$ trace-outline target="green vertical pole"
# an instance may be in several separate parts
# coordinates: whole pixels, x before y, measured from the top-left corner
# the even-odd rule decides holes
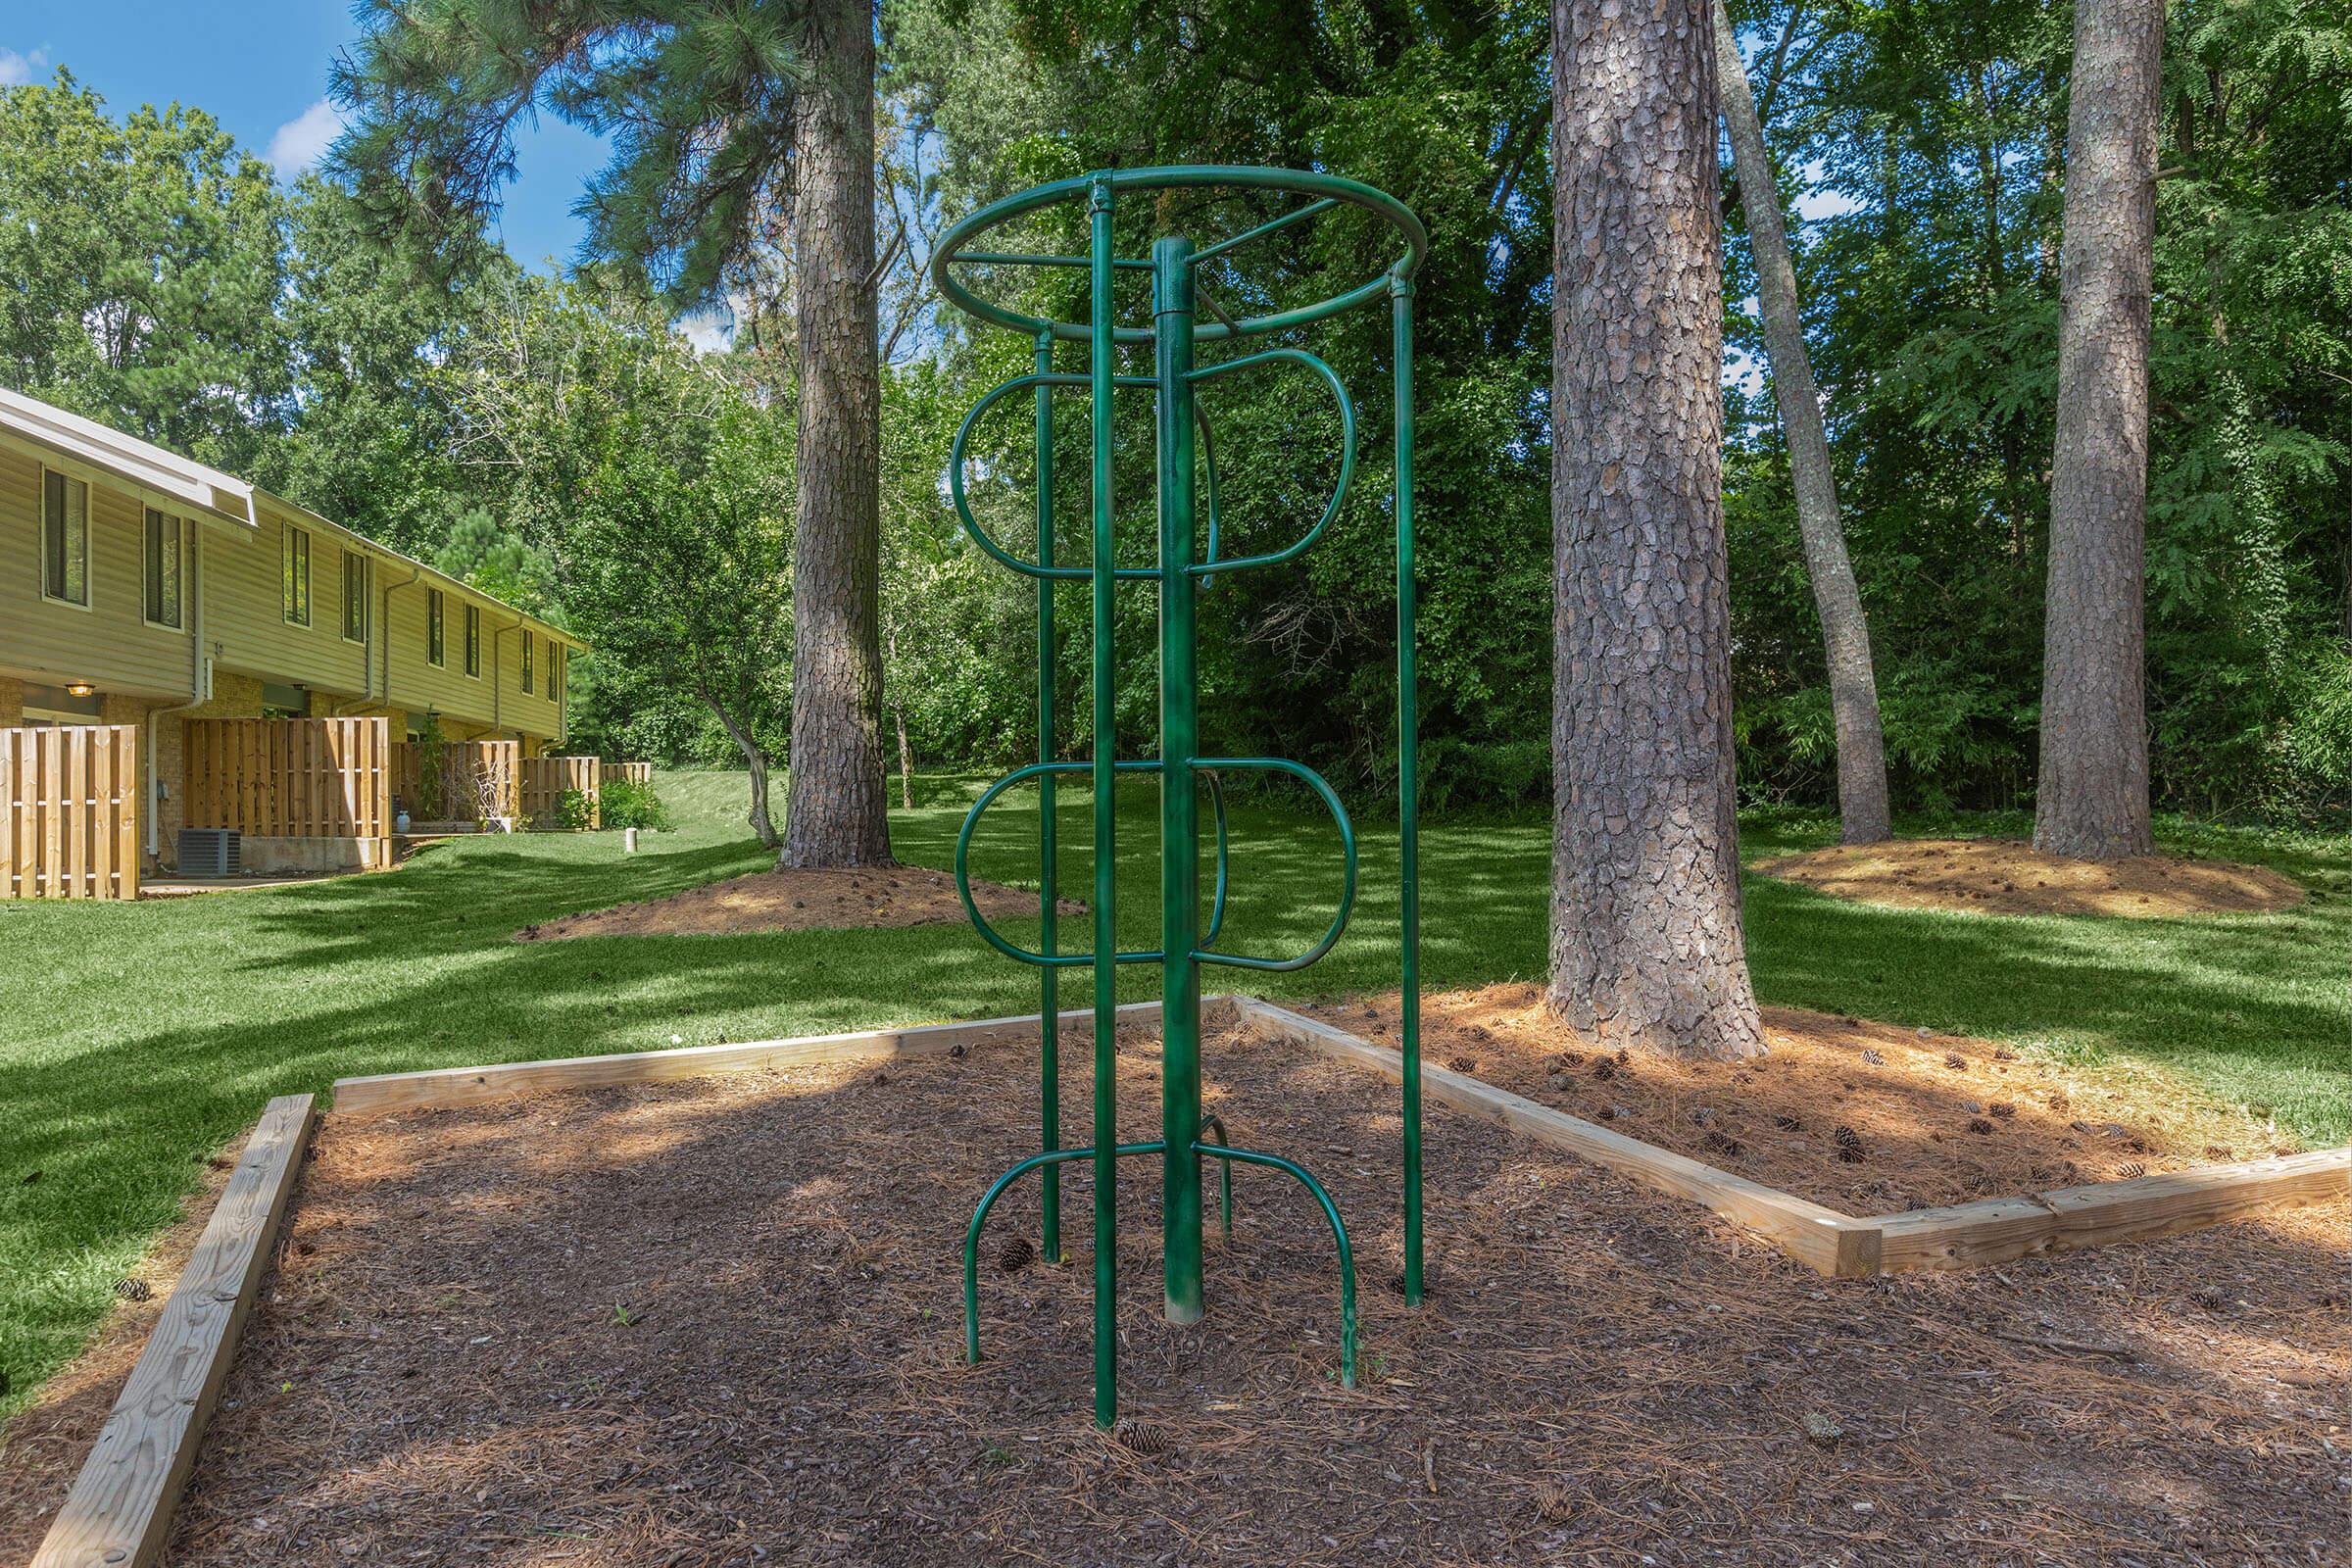
[[[1422,1093],[1421,1085],[1417,781],[1417,727],[1412,481],[1412,285],[1409,277],[1394,272],[1392,284],[1398,691],[1401,1049],[1404,1189],[1404,1294],[1408,1305],[1419,1305],[1423,1296]]]
[[[1157,421],[1162,906],[1163,1251],[1165,1318],[1174,1325],[1196,1324],[1203,1315],[1200,1160],[1196,1149],[1200,1123],[1199,932],[1199,807],[1193,767],[1198,751],[1198,705],[1195,552],[1195,439],[1193,370],[1195,303],[1189,239],[1171,235],[1155,242],[1153,309]]]
[[[1041,974],[1041,1152],[1060,1148],[1058,1073],[1058,967],[1043,964]],[[1054,582],[1041,578],[1037,584],[1038,762],[1054,761],[1055,671]],[[1048,772],[1040,776],[1040,872],[1041,953],[1051,956],[1057,952],[1057,840],[1055,777]],[[1035,396],[1038,564],[1054,565],[1054,450],[1052,387],[1040,383]],[[1047,1165],[1041,1173],[1041,1255],[1049,1264],[1061,1262],[1059,1165]],[[1051,331],[1038,333],[1035,354],[1035,372],[1050,375],[1053,366]]]
[[[1110,1427],[1116,1421],[1116,1147],[1115,718],[1115,675],[1112,645],[1115,600],[1112,473],[1114,345],[1112,190],[1108,176],[1097,176],[1090,190],[1091,247],[1092,612],[1094,872],[1093,947],[1094,1015],[1094,1120],[1093,1124],[1096,1422]]]

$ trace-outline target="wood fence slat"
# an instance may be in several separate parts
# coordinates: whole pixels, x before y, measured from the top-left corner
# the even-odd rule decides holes
[[[87,1458],[32,1562],[32,1568],[148,1568],[159,1556],[203,1433],[225,1379],[236,1340],[259,1291],[313,1126],[313,1096],[301,1095],[270,1100]]]
[[[85,900],[137,896],[141,829],[137,725],[0,728],[0,897]]]

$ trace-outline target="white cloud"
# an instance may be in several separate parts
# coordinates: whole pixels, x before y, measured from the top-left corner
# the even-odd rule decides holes
[[[735,328],[735,313],[730,309],[711,308],[684,315],[673,323],[673,328],[700,354],[725,353],[731,346]]]
[[[267,153],[267,159],[281,177],[291,179],[317,163],[344,128],[340,116],[326,100],[320,98],[293,120],[279,126],[271,137]]]
[[[24,54],[0,46],[0,87],[25,84],[46,74],[48,61],[45,51],[36,49]]]

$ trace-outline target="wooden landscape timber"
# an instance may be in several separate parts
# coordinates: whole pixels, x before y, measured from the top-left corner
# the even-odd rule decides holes
[[[2344,1196],[2352,1190],[2352,1148],[2321,1151],[1858,1219],[1561,1112],[1482,1082],[1424,1062],[1422,1084],[1430,1097],[1703,1205],[1826,1275],[1853,1278],[1922,1269],[1954,1269],[2204,1228],[2224,1221]],[[1235,998],[1242,1025],[1400,1078],[1399,1054],[1327,1024],[1254,999]]]
[[[239,1332],[257,1297],[314,1122],[312,1096],[298,1095],[270,1101],[158,1321],[30,1568],[143,1568],[157,1559],[224,1378]]]
[[[720,1073],[843,1061],[923,1057],[1004,1037],[1019,1037],[1039,1028],[1040,1014],[1028,1014],[966,1022],[953,1022],[739,1044],[728,1044],[347,1078],[332,1085],[332,1111],[338,1115],[369,1115],[408,1109],[461,1105],[543,1091],[671,1081]],[[1064,1036],[1092,1038],[1092,1008],[1078,1008],[1057,1014]],[[1122,1024],[1157,1019],[1158,1002],[1137,1002],[1118,1007]]]

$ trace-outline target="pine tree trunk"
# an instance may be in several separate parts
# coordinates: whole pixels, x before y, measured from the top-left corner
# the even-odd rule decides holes
[[[825,0],[810,10],[804,37],[811,74],[800,96],[797,179],[793,218],[801,387],[794,581],[793,705],[782,865],[801,867],[881,864],[890,860],[881,709],[882,664],[879,635],[879,399],[873,203],[875,165],[873,16],[871,0]]]
[[[1548,1004],[1567,1025],[1593,1040],[1681,1054],[1740,1057],[1764,1049],[1744,956],[1737,854],[1730,694],[1728,571],[1721,503],[1721,273],[1712,0],[1623,6],[1598,0],[1553,0],[1555,680],[1553,733],[1555,806]]]
[[[1722,0],[1714,0],[1714,23],[1722,113],[1734,153],[1756,269],[1764,333],[1788,450],[1801,539],[1824,641],[1838,750],[1838,782],[1843,843],[1882,842],[1891,835],[1885,750],[1868,625],[1846,549],[1829,445],[1803,334],[1791,257],[1761,124]]]
[[[2063,306],[2045,618],[2044,674],[2034,845],[2048,852],[2103,860],[2152,850],[2144,700],[2144,551],[2155,154],[2158,131],[2163,0],[2079,0],[2076,16],[2060,273]]]

